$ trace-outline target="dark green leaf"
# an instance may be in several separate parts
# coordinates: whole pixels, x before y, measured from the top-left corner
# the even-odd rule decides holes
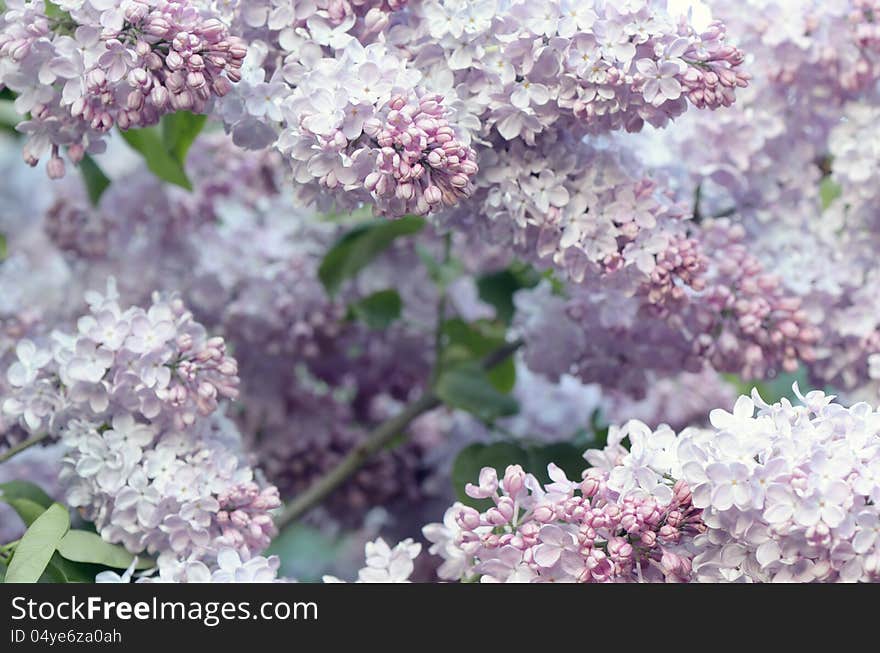
[[[384,290],[372,294],[349,307],[353,317],[362,321],[372,329],[382,330],[386,328],[401,316],[402,302],[397,290]]]
[[[499,442],[491,444],[473,444],[460,451],[453,464],[451,477],[457,497],[463,503],[479,509],[484,509],[492,504],[490,500],[473,499],[465,493],[465,487],[467,483],[477,484],[480,471],[485,467],[491,467],[496,469],[499,478],[503,477],[507,465],[519,464],[528,472],[529,457],[527,452],[521,447],[513,443]]]
[[[7,250],[7,239],[5,234],[0,233],[0,261],[2,261],[6,258],[8,253]]]
[[[326,254],[319,269],[319,277],[329,293],[334,294],[338,291],[344,281],[354,276],[391,245],[396,238],[417,233],[425,226],[425,220],[416,216],[409,216],[394,220],[380,220],[356,227],[340,239]]]
[[[21,498],[17,499],[10,499],[5,502],[12,507],[22,520],[26,526],[30,526],[46,509],[46,508],[28,499]]]
[[[166,150],[183,166],[190,147],[206,124],[207,116],[203,114],[196,114],[186,111],[178,111],[164,117],[161,124],[162,130],[162,139]]]
[[[38,486],[32,483],[25,481],[16,480],[0,484],[0,500],[10,505],[24,522],[26,526],[30,526],[52,503],[52,499]]]
[[[593,448],[602,449],[607,446],[610,425],[605,422],[600,408],[596,408],[592,413],[590,419],[590,426],[593,437],[589,447]]]
[[[40,581],[62,583],[94,583],[96,575],[102,571],[106,571],[106,567],[99,565],[84,563],[73,562],[65,559],[56,552],[50,560]]]
[[[584,448],[565,442],[528,447],[529,464],[527,470],[533,474],[543,483],[551,482],[547,470],[549,463],[554,463],[564,471],[569,479],[580,481],[583,470],[588,466],[583,456]]]
[[[540,280],[540,276],[532,267],[522,264],[515,264],[506,269],[483,275],[476,280],[480,298],[495,308],[497,317],[508,324],[512,321],[515,310],[513,299],[514,293],[524,288],[533,288]]]
[[[436,382],[434,390],[438,397],[449,406],[470,412],[484,421],[491,421],[499,417],[515,414],[518,410],[518,402],[511,397],[498,391],[478,363],[466,363],[442,371]]]
[[[2,99],[0,102],[0,129],[16,136],[20,135],[16,127],[22,120],[22,116],[16,111],[13,99]]]
[[[97,534],[81,530],[69,530],[58,545],[58,553],[67,560],[74,562],[98,564],[118,569],[127,569],[132,563],[134,556],[122,547],[106,542]],[[145,569],[154,565],[151,560],[145,558],[138,561],[136,568]]]
[[[109,187],[111,181],[105,174],[92,157],[86,154],[83,158],[79,165],[80,170],[92,205],[96,207],[105,190]]]
[[[179,186],[192,191],[192,186],[181,163],[166,149],[158,127],[147,127],[139,129],[132,129],[120,132],[122,136],[130,146],[143,156],[150,171],[162,180]]]
[[[28,529],[17,544],[5,579],[6,583],[32,583],[39,580],[56,550],[59,543],[69,529],[69,515],[67,509],[60,504],[56,503],[50,506]]]
[[[4,583],[5,581],[6,572],[7,568],[5,563],[4,563],[2,559],[0,559],[0,583]]]
[[[28,499],[40,505],[45,509],[52,505],[53,501],[45,491],[35,484],[25,481],[15,480],[0,484],[0,500],[17,499],[21,498]]]
[[[456,318],[444,322],[443,333],[445,340],[442,367],[452,367],[463,362],[477,362],[506,344],[505,335],[505,328],[500,324],[483,321],[467,323],[460,319]],[[516,368],[513,358],[509,357],[488,371],[487,375],[493,386],[500,392],[507,394],[513,389],[516,379]]]

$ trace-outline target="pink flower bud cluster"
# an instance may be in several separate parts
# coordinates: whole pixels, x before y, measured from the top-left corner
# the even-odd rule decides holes
[[[554,379],[571,373],[587,383],[595,382],[642,397],[655,376],[701,371],[706,363],[718,371],[738,374],[747,379],[766,378],[782,371],[794,371],[800,362],[811,363],[817,357],[816,347],[821,333],[814,316],[806,310],[800,297],[772,275],[744,243],[745,234],[740,227],[723,220],[705,223],[693,233],[700,246],[675,238],[659,241],[660,273],[636,274],[637,266],[601,271],[567,287],[566,297],[557,296],[544,285],[517,293],[517,320],[527,344],[524,355],[527,366]],[[682,261],[681,278],[668,273],[679,256]],[[673,243],[672,251],[665,255],[665,243]],[[683,257],[677,244],[686,243]]]
[[[689,65],[681,80],[683,91],[691,103],[698,108],[709,108],[730,107],[735,102],[735,89],[747,87],[751,74],[736,70],[744,61],[744,54],[734,46],[725,43],[726,27],[720,21],[714,21],[699,37],[698,41],[690,44],[681,57]],[[679,32],[687,34],[689,29],[683,19]]]
[[[696,239],[687,237],[678,237],[670,242],[667,248],[657,254],[655,266],[650,275],[650,282],[646,285],[647,300],[664,312],[669,311],[667,304],[680,303],[686,299],[685,286],[697,291],[703,290],[705,283],[703,275],[707,267],[707,262]]]
[[[125,110],[117,114],[116,120],[121,129],[155,123],[165,112],[181,110],[203,113],[212,95],[223,96],[229,91],[232,82],[240,80],[240,68],[246,52],[245,43],[238,38],[230,36],[226,27],[218,19],[202,17],[199,10],[185,1],[158,0],[154,5],[136,1],[125,6],[125,19],[129,26],[115,38],[107,42],[108,52],[103,56],[116,62],[121,55],[113,51],[127,41],[132,44],[138,63],[127,72],[126,79],[131,89],[125,100]],[[70,110],[77,115],[76,104]]]
[[[705,280],[706,287],[694,305],[693,324],[701,332],[694,341],[695,351],[719,370],[739,373],[745,378],[764,378],[775,370],[795,371],[800,361],[811,362],[815,357],[814,348],[821,334],[802,306],[801,299],[787,291],[779,278],[769,273],[744,242],[746,234],[741,226],[720,220],[708,225],[703,236],[703,245],[711,254],[712,264]]]
[[[462,569],[466,578],[476,574],[483,582],[687,582],[691,576],[691,556],[687,549],[693,538],[705,530],[699,510],[693,507],[688,485],[680,480],[667,488],[667,497],[660,498],[644,492],[623,493],[611,488],[609,471],[593,468],[585,471],[581,482],[570,481],[552,462],[547,469],[553,482],[544,486],[518,465],[508,466],[500,484],[493,468],[482,468],[478,485],[467,484],[466,493],[474,499],[490,499],[494,505],[484,510],[458,504],[452,508],[456,530],[452,542],[468,562]],[[425,535],[435,543],[440,541],[435,524],[425,529]]]
[[[468,144],[467,136],[450,124],[450,110],[441,96],[424,90],[419,85],[420,75],[380,43],[364,46],[352,43],[334,57],[321,59],[296,82],[297,87],[283,104],[287,125],[278,140],[279,148],[292,159],[295,180],[305,185],[298,192],[307,200],[317,199],[318,193],[312,186],[338,191],[333,197],[338,206],[352,208],[364,202],[372,203],[378,213],[396,217],[409,213],[426,214],[457,203],[472,194],[472,177],[478,172],[474,152]]]
[[[62,177],[65,169],[58,148],[65,147],[72,162],[77,163],[86,151],[95,152],[101,149],[101,135],[117,125],[121,130],[155,124],[164,114],[182,110],[205,113],[212,97],[224,96],[238,79],[246,48],[243,41],[229,34],[228,28],[189,0],[134,0],[130,2],[94,3],[89,0],[61,15],[49,17],[42,2],[24,3],[13,0],[9,5],[0,32],[0,58],[6,62],[0,81],[17,93],[16,110],[32,116],[18,128],[31,136],[25,147],[25,161],[34,166],[47,148],[52,150],[47,168],[50,178]],[[40,69],[38,77],[29,74]]]
[[[278,489],[274,486],[260,487],[256,482],[239,483],[218,493],[219,510],[216,517],[221,533],[218,543],[237,550],[260,551],[268,547],[277,530],[270,512],[281,506]]]
[[[442,96],[418,92],[415,97],[399,94],[393,95],[380,114],[364,123],[364,134],[372,140],[375,148],[375,169],[364,179],[364,187],[373,197],[380,212],[392,216],[411,214],[424,215],[444,206],[452,206],[471,195],[473,188],[472,178],[478,170],[473,149],[457,140],[455,134],[447,119]]]

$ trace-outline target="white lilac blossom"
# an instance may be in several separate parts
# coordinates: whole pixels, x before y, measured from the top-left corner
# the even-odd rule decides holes
[[[562,0],[481,0],[475,3],[458,0],[430,0],[414,8],[415,20],[390,35],[410,49],[406,37],[422,36],[424,44],[416,57],[428,66],[432,77],[442,81],[441,63],[447,70],[447,83],[460,96],[469,113],[480,116],[506,140],[521,138],[532,144],[536,136],[559,120],[568,127],[592,134],[621,129],[637,132],[646,122],[660,127],[685,110],[688,103],[711,108],[732,104],[736,88],[747,84],[748,75],[737,70],[744,60],[741,51],[725,42],[725,26],[715,22],[702,33],[667,14],[661,2],[611,3],[579,3]]]
[[[414,561],[421,551],[421,544],[414,542],[411,538],[401,541],[392,548],[380,537],[374,541],[365,543],[365,566],[359,571],[356,583],[407,583],[414,570]],[[346,582],[332,576],[325,576],[323,580],[327,583],[333,583]]]
[[[77,320],[75,332],[52,331],[40,345],[23,339],[17,348],[18,361],[6,371],[10,389],[2,404],[4,413],[19,420],[22,428],[32,435],[48,433],[64,447],[59,477],[65,500],[92,522],[105,540],[122,544],[133,553],[147,552],[168,559],[211,558],[222,545],[250,554],[266,548],[275,529],[270,512],[280,505],[276,488],[261,484],[240,451],[240,436],[235,426],[218,411],[220,401],[237,397],[236,361],[226,354],[223,338],[210,338],[177,298],[155,298],[149,309],[119,307],[114,284],[110,282],[106,293],[88,292],[89,313]]]
[[[277,556],[255,556],[243,558],[238,551],[232,548],[221,548],[216,555],[216,559],[208,564],[201,560],[161,561],[158,567],[135,573],[136,557],[131,566],[121,574],[113,571],[100,572],[95,579],[96,583],[266,583],[290,582],[292,580],[278,577],[280,561]]]
[[[173,561],[158,566],[158,573],[140,577],[135,582],[150,583],[278,583],[291,582],[290,579],[277,577],[280,561],[277,556],[266,557],[257,555],[242,557],[241,553],[234,548],[220,548],[214,561],[193,560]],[[123,582],[128,582],[126,578]]]
[[[795,389],[802,405],[793,405],[787,401],[767,406],[754,391],[752,398],[740,397],[732,413],[716,409],[710,416],[714,431],[680,436],[677,448],[681,475],[693,489],[693,503],[702,509],[707,532],[695,542],[698,552],[693,565],[695,577],[702,581],[735,581],[832,582],[877,581],[880,570],[880,541],[877,537],[878,464],[878,412],[865,402],[844,407],[822,392],[812,391],[803,396]]]
[[[125,129],[155,124],[163,114],[181,110],[204,113],[213,97],[225,95],[240,75],[239,71],[246,49],[242,40],[230,35],[227,27],[194,2],[158,0],[97,2],[75,0],[58,4],[36,1],[14,0],[7,4],[0,28],[0,83],[17,93],[15,110],[31,117],[18,125],[18,130],[28,135],[24,148],[25,161],[34,166],[50,150],[47,172],[53,179],[64,175],[61,147],[75,164],[87,153],[103,150],[102,136],[114,126]]]

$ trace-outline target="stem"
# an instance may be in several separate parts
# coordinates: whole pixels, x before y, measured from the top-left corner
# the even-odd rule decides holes
[[[407,428],[419,416],[441,405],[440,399],[430,390],[426,390],[417,400],[410,404],[397,415],[383,423],[370,433],[366,440],[358,445],[335,467],[289,504],[285,508],[276,521],[278,528],[282,529],[299,519],[318,505],[331,493],[341,485],[375,454]],[[524,344],[520,339],[498,349],[483,360],[482,367],[488,370],[503,362]]]
[[[17,454],[37,444],[48,437],[49,433],[43,433],[22,442],[10,448],[6,451],[0,454],[0,464],[8,460]]]
[[[432,377],[432,381],[436,381],[441,372],[441,359],[443,351],[443,329],[446,319],[447,295],[446,283],[439,283],[438,287],[440,295],[438,300],[437,321],[435,331],[435,352],[434,369]],[[443,264],[448,266],[451,256],[451,234],[447,233],[444,237],[444,245]]]
[[[703,217],[700,208],[700,204],[702,196],[702,184],[698,184],[694,190],[693,203],[693,221],[698,224],[702,221]]]

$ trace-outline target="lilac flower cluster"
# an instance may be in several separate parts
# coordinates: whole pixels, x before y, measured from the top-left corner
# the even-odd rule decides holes
[[[547,0],[539,2],[434,0],[405,7],[401,3],[357,4],[310,2],[249,4],[229,13],[229,19],[250,43],[241,85],[216,108],[238,144],[258,148],[275,145],[291,159],[300,197],[349,208],[364,201],[374,204],[379,212],[393,217],[407,211],[430,214],[466,199],[478,174],[476,160],[513,140],[541,148],[540,140],[568,132],[576,137],[618,130],[639,131],[645,123],[662,127],[692,104],[700,108],[727,107],[734,102],[735,89],[746,86],[750,75],[740,71],[744,54],[726,42],[725,27],[717,22],[700,32],[666,14],[659,1],[617,5]],[[388,146],[376,141],[380,130]]]
[[[86,408],[99,416],[112,407],[120,407],[148,419],[182,428],[193,424],[198,416],[207,416],[216,410],[219,400],[237,397],[237,362],[226,354],[223,338],[210,338],[178,299],[164,300],[156,298],[149,310],[134,308],[123,311],[117,303],[115,285],[111,280],[106,295],[92,293],[86,296],[91,312],[78,320],[76,334],[53,333],[50,346],[39,347],[29,340],[22,340],[17,347],[18,360],[8,369],[7,378],[16,391],[4,402],[3,411],[21,419],[24,426],[34,433],[46,428],[63,428],[65,419]]]
[[[410,90],[420,77],[380,44],[362,46],[354,42],[334,58],[321,59],[297,81],[297,87],[284,102],[287,126],[279,138],[279,149],[293,159],[294,178],[300,182],[314,181],[326,188],[354,191],[342,205],[353,206],[371,198],[380,213],[396,217],[411,212],[424,214],[455,203],[471,193],[471,178],[477,171],[474,152],[449,124],[448,113],[441,96],[420,89]]]
[[[134,564],[122,574],[110,571],[100,572],[96,578],[97,583],[129,583],[133,581],[139,583],[278,583],[297,582],[293,579],[278,577],[280,562],[278,556],[258,556],[242,557],[236,549],[224,548],[217,553],[216,560],[208,564],[200,560],[160,562],[158,568],[139,573],[135,578]],[[381,538],[367,542],[364,548],[366,565],[358,572],[357,583],[407,583],[414,570],[414,561],[421,551],[421,545],[409,538],[391,547]],[[324,583],[337,583],[346,582],[330,575],[323,577]]]
[[[453,72],[454,78],[448,83],[468,106],[468,112],[485,120],[484,133],[494,127],[505,140],[520,138],[531,144],[537,135],[560,121],[559,127],[594,134],[621,129],[638,132],[645,123],[661,126],[685,111],[688,100],[698,107],[725,107],[733,102],[735,88],[747,85],[748,75],[737,70],[744,60],[741,51],[725,43],[725,28],[716,22],[701,33],[667,15],[660,2],[610,3],[580,3],[567,0],[541,0],[537,2],[484,0],[475,3],[458,0],[431,0],[415,8],[411,32],[391,31],[395,38],[409,42],[421,36],[424,44],[416,59],[436,68],[440,65]]]
[[[491,499],[494,506],[482,511],[457,503],[446,513],[453,525],[433,524],[425,527],[424,534],[433,544],[431,551],[447,559],[440,576],[452,581],[478,576],[481,582],[677,582],[690,580],[691,556],[687,549],[693,538],[704,530],[700,511],[693,506],[686,482],[657,486],[664,490],[656,494],[619,487],[615,474],[595,468],[585,471],[581,482],[570,481],[553,463],[547,468],[553,482],[544,487],[518,465],[508,466],[500,484],[494,468],[483,468],[478,486],[467,485],[467,495],[477,499]]]
[[[626,164],[608,150],[595,149],[564,135],[556,139],[548,136],[532,147],[519,140],[508,143],[500,142],[482,157],[483,174],[477,179],[477,192],[472,200],[448,218],[453,226],[470,231],[484,232],[486,240],[515,247],[518,254],[544,267],[551,265],[579,284],[586,278],[625,268],[628,275],[648,277],[653,274],[658,259],[673,245],[682,229],[682,210],[660,193],[656,183],[646,178],[634,177]]]
[[[32,435],[47,432],[64,446],[60,477],[66,501],[91,521],[106,540],[120,543],[135,554],[145,550],[173,560],[209,558],[221,547],[232,547],[246,555],[265,549],[276,529],[269,513],[280,505],[276,488],[260,484],[240,453],[240,434],[218,410],[218,402],[238,396],[237,364],[226,352],[223,338],[211,338],[177,298],[163,299],[156,296],[150,308],[120,308],[112,281],[106,294],[88,293],[89,313],[78,320],[75,333],[53,332],[39,344],[23,339],[16,348],[18,360],[8,368],[6,376],[11,389],[1,407]]]
[[[163,114],[183,110],[204,114],[212,97],[224,96],[238,79],[246,48],[242,40],[230,35],[226,26],[195,3],[187,1],[147,0],[105,2],[73,0],[56,3],[14,0],[8,4],[0,26],[0,82],[17,93],[16,110],[31,117],[17,127],[28,136],[24,151],[26,162],[34,166],[49,148],[52,152],[47,168],[50,178],[64,176],[64,164],[58,149],[64,147],[70,160],[77,163],[85,153],[103,149],[102,136],[116,124],[121,130],[155,124]]]
[[[357,583],[407,583],[415,568],[414,561],[421,551],[421,544],[414,542],[411,538],[401,541],[392,548],[380,537],[374,541],[365,543],[365,566],[358,571]],[[345,582],[333,576],[325,576],[323,580],[327,583]]]
[[[701,581],[732,581],[843,582],[880,580],[880,516],[876,507],[880,484],[877,428],[878,414],[869,404],[857,403],[848,408],[834,402],[834,397],[815,390],[804,396],[794,387],[803,405],[794,406],[786,400],[769,406],[753,391],[752,398],[740,397],[732,413],[717,409],[710,414],[714,431],[682,434],[677,445],[681,475],[693,489],[693,503],[702,509],[707,533],[695,541],[698,553],[693,562],[694,576]]]
[[[525,360],[532,369],[554,378],[569,372],[589,383],[595,382],[642,397],[649,373],[674,374],[682,371],[699,372],[706,362],[717,371],[740,374],[745,378],[765,378],[776,373],[796,369],[799,361],[813,361],[820,332],[797,295],[787,290],[743,245],[744,232],[737,225],[721,220],[704,224],[702,231],[706,244],[695,251],[688,247],[686,257],[694,256],[699,263],[688,263],[679,253],[673,268],[681,277],[675,285],[679,292],[657,291],[671,283],[658,274],[646,281],[622,273],[625,269],[567,288],[567,296],[556,295],[547,284],[517,294],[519,330],[527,341]],[[670,259],[660,256],[662,267]],[[700,276],[692,275],[696,266]]]

